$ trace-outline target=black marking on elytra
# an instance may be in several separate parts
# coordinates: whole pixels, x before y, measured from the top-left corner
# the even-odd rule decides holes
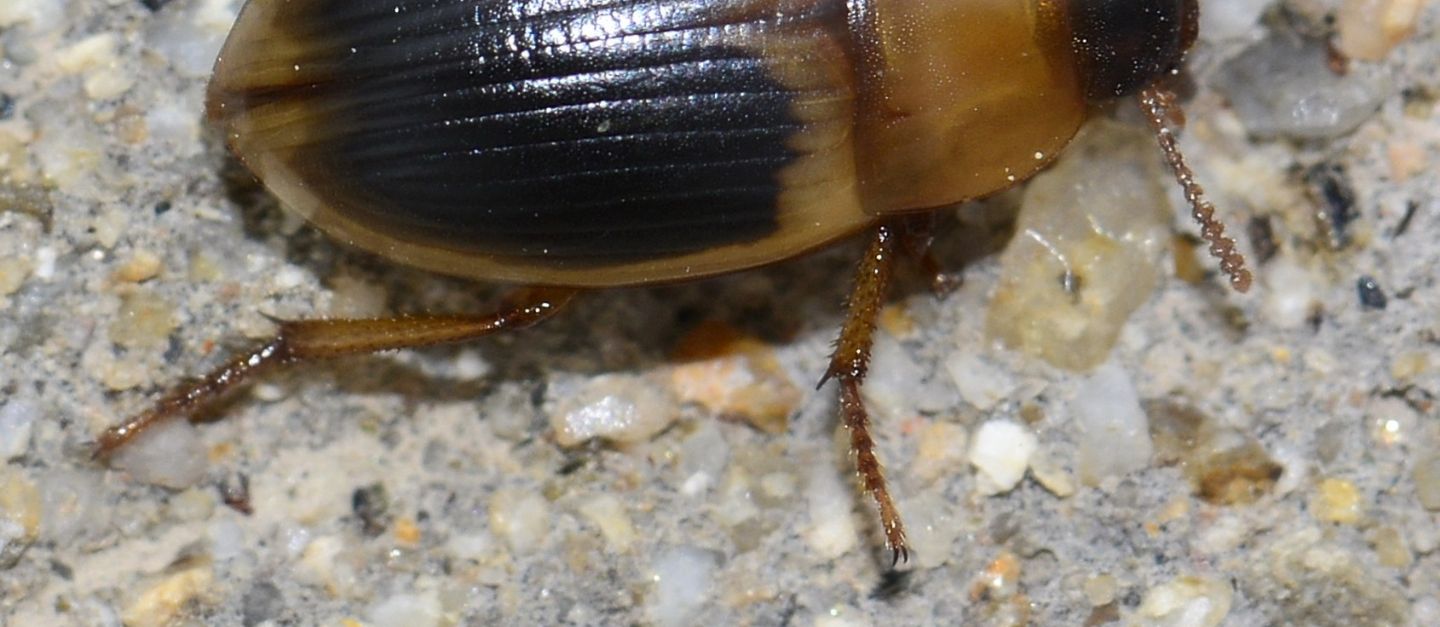
[[[305,41],[325,41],[328,82],[302,88],[312,106],[328,114],[301,153],[301,167],[325,167],[335,197],[354,200],[341,210],[363,223],[383,225],[389,234],[447,248],[492,254],[604,263],[680,254],[761,238],[777,229],[778,172],[797,157],[786,141],[803,127],[791,115],[796,95],[767,74],[765,62],[743,47],[772,25],[763,17],[736,17],[737,0],[685,3],[669,1],[509,0],[502,2],[431,0],[398,3],[394,0],[335,0],[315,4],[316,18],[301,20],[293,27]]]

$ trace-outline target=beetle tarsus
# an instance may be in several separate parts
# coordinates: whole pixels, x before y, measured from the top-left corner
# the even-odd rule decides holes
[[[224,397],[242,383],[271,368],[292,360],[283,329],[273,340],[247,353],[234,358],[199,379],[188,382],[174,389],[152,405],[149,409],[107,429],[97,440],[92,453],[92,459],[103,460],[147,430],[167,420],[192,413]]]
[[[196,381],[177,387],[146,410],[107,430],[97,439],[92,458],[104,459],[148,429],[164,421],[201,410],[266,370],[296,362],[468,341],[502,331],[527,327],[553,316],[574,296],[576,290],[568,288],[530,288],[515,292],[493,313],[482,315],[428,315],[375,319],[354,319],[277,321],[279,328],[274,339],[233,359]]]
[[[890,494],[869,428],[870,421],[860,391],[866,374],[877,316],[883,304],[893,270],[896,245],[894,229],[887,224],[876,229],[858,268],[855,284],[848,300],[847,319],[835,344],[830,364],[821,384],[833,378],[839,382],[841,419],[850,434],[850,447],[855,457],[856,470],[863,489],[876,502],[887,546],[893,553],[892,567],[902,560],[908,561],[909,552],[902,520]]]

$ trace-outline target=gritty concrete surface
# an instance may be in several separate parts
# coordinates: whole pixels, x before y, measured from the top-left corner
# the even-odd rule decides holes
[[[1440,625],[1440,299],[1434,275],[1440,256],[1440,46],[1435,5],[1417,1],[1214,1],[1193,64],[1185,147],[1258,271],[1250,295],[1227,292],[1183,236],[1145,245],[1139,261],[1088,277],[1079,261],[1036,289],[1069,289],[1078,312],[1101,287],[1158,268],[1155,290],[1128,310],[1096,305],[1090,316],[1120,323],[1093,363],[1075,371],[1053,349],[997,336],[986,315],[1018,257],[989,256],[967,263],[961,288],[937,298],[917,280],[903,282],[884,318],[869,399],[891,483],[914,542],[914,559],[892,574],[869,503],[852,488],[831,386],[815,391],[857,250],[851,244],[796,262],[705,283],[587,295],[567,314],[536,329],[462,346],[310,365],[269,377],[212,413],[223,420],[167,427],[110,468],[90,460],[88,445],[104,427],[272,329],[268,317],[480,310],[501,290],[404,270],[334,245],[286,214],[232,162],[202,120],[201,101],[209,62],[238,6],[229,0],[0,0],[0,492],[0,623],[11,625],[889,624]],[[993,237],[976,224],[1028,199],[1017,193],[960,212],[937,246],[946,265],[958,266]],[[1338,27],[1364,61],[1331,78],[1305,68],[1324,58],[1273,42],[1298,35],[1324,40]],[[675,359],[721,329],[747,360],[715,366],[716,379]],[[1267,63],[1301,78],[1257,86],[1251,69]],[[1181,208],[1171,208],[1173,232],[1193,232]],[[566,444],[605,432],[616,444]]]

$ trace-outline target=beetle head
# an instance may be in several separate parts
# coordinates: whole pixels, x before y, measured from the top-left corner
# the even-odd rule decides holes
[[[1067,3],[1072,36],[1072,45],[1077,59],[1087,98],[1092,101],[1107,100],[1137,92],[1178,67],[1186,52],[1195,41],[1198,30],[1198,0],[1071,0]]]

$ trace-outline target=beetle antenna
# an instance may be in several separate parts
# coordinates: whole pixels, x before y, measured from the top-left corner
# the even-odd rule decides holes
[[[1192,217],[1201,225],[1201,235],[1209,244],[1209,253],[1219,261],[1221,270],[1227,274],[1232,288],[1242,293],[1249,291],[1253,278],[1246,265],[1243,254],[1237,250],[1235,241],[1224,234],[1225,226],[1215,215],[1215,207],[1206,199],[1203,187],[1199,185],[1178,146],[1176,131],[1184,125],[1184,118],[1174,93],[1162,87],[1153,84],[1140,92],[1139,104],[1157,138],[1163,154],[1192,209]]]

